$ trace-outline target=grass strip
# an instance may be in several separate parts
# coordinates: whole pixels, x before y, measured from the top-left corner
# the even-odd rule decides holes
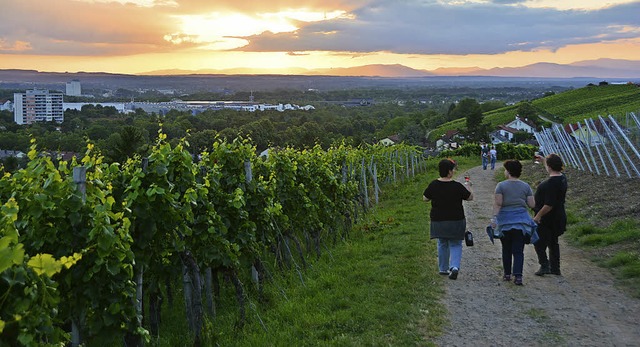
[[[304,282],[293,272],[280,277],[277,285],[268,285],[269,305],[257,305],[254,311],[250,311],[250,322],[243,329],[232,334],[218,335],[215,343],[225,346],[344,346],[434,345],[428,340],[441,333],[445,322],[445,312],[438,300],[444,294],[443,280],[437,273],[435,242],[429,242],[427,205],[422,200],[422,193],[428,182],[435,177],[432,172],[429,177],[423,175],[405,184],[384,186],[381,201],[366,218],[354,228],[349,239],[338,244],[303,273]]]
[[[572,224],[568,229],[567,233],[572,244],[576,245],[592,253],[597,264],[609,269],[615,276],[622,288],[634,297],[640,298],[640,253],[637,248],[640,240],[640,222],[636,219],[617,220],[605,227],[599,227],[594,225],[587,215],[581,220]]]

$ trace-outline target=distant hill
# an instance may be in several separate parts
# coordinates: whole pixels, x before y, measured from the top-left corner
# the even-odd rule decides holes
[[[350,76],[369,76],[392,77],[416,77],[433,76],[435,74],[425,70],[418,70],[399,64],[388,65],[380,64],[369,65],[346,68],[339,68],[321,69],[309,71],[309,74],[318,75]]]
[[[243,76],[262,77],[270,76],[275,78],[287,76],[300,78],[307,77],[396,78],[465,77],[508,78],[535,78],[558,79],[594,78],[603,80],[614,79],[622,81],[634,81],[640,80],[640,60],[608,59],[600,59],[575,62],[571,64],[539,63],[517,67],[484,69],[476,67],[463,67],[439,68],[431,71],[427,70],[414,69],[400,64],[375,64],[344,68],[312,69],[299,68],[277,69],[267,69],[245,68],[188,70],[180,69],[158,70],[134,75],[99,72],[85,72],[69,73],[43,72],[32,70],[0,70],[0,82],[28,81],[33,82],[63,82],[72,79],[79,79],[90,82],[94,82],[96,78],[109,79],[118,78],[124,81],[139,85],[147,81],[152,77],[168,79],[179,76],[187,78],[203,78],[216,76],[220,78],[233,76],[239,78]]]
[[[156,70],[140,74],[138,75],[151,76],[175,76],[179,75],[183,76],[204,75],[308,75],[309,70],[302,68],[273,69],[259,68],[234,68],[232,69],[206,69],[192,70],[176,69]]]
[[[541,115],[556,122],[563,124],[581,122],[586,118],[595,118],[599,115],[604,116],[611,115],[615,117],[622,117],[631,111],[640,116],[640,87],[632,84],[625,84],[621,85],[595,85],[567,91],[535,100],[531,102]],[[484,122],[490,123],[492,127],[512,121],[517,113],[517,105],[512,105],[485,113]],[[431,140],[436,139],[448,130],[465,128],[465,119],[460,119],[443,124],[430,134]]]
[[[414,69],[400,64],[376,64],[344,68],[317,69],[313,70],[298,68],[289,70],[285,75],[299,74],[303,75],[356,76],[383,77],[392,77],[396,78],[407,77],[442,76],[470,76],[503,77],[557,78],[595,78],[608,79],[612,78],[625,79],[640,79],[640,60],[606,59],[581,61],[570,64],[538,63],[517,67],[484,69],[476,67],[465,67],[439,68],[431,71],[427,70]],[[278,71],[258,69],[235,68],[237,69],[205,70],[192,71],[182,70],[166,70],[149,72],[142,75],[209,73],[226,74],[235,74],[278,73]]]
[[[363,66],[344,68],[337,68],[317,69],[313,70],[301,68],[273,69],[240,68],[226,69],[219,69],[185,70],[177,69],[150,71],[141,75],[182,75],[205,74],[244,75],[297,75],[318,76],[367,77],[394,77],[392,78],[433,76],[433,73],[423,70],[418,70],[410,68],[400,64],[393,64],[389,65],[381,64],[372,64]]]
[[[0,88],[21,90],[37,88],[61,91],[65,91],[65,83],[75,79],[80,80],[84,92],[91,90],[100,92],[120,89],[141,91],[146,90],[155,90],[172,91],[177,95],[203,92],[232,93],[239,91],[299,90],[303,91],[312,90],[320,91],[354,89],[439,88],[454,88],[458,87],[471,88],[511,88],[544,89],[556,87],[567,88],[581,87],[590,83],[598,83],[604,79],[598,78],[551,78],[468,76],[441,76],[424,71],[411,69],[401,65],[371,65],[366,67],[330,70],[314,75],[309,73],[292,75],[280,74],[226,74],[221,70],[198,70],[206,73],[191,73],[194,71],[178,70],[155,71],[159,75],[140,75],[116,74],[101,72],[84,72],[70,73],[44,72],[32,70],[0,70]],[[360,76],[350,76],[351,72]],[[335,75],[325,75],[330,72]],[[404,77],[389,77],[399,75]]]
[[[558,78],[581,77],[614,78],[630,78],[628,79],[640,78],[640,61],[622,60],[591,60],[566,65],[549,63],[538,63],[516,68],[495,68],[479,72],[484,75],[510,77],[522,76],[537,77],[554,77]]]
[[[434,74],[442,76],[455,76],[476,75],[480,75],[482,71],[486,71],[478,67],[467,67],[465,68],[439,68],[432,71]]]

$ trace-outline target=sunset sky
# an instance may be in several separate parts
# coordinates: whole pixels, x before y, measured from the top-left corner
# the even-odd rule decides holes
[[[296,68],[312,69],[346,67],[374,64],[400,64],[417,69],[431,70],[453,67],[516,67],[539,62],[565,63],[603,58],[640,60],[640,0],[259,0],[2,0],[0,4],[0,69],[26,69],[61,72],[106,72],[134,74],[167,69],[185,70],[251,68],[264,72],[291,73]]]

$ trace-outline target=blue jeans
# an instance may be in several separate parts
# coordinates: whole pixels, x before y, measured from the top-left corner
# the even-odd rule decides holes
[[[460,265],[462,252],[462,240],[445,239],[439,238],[437,239],[438,259],[439,272],[447,272],[451,268],[456,268],[460,269]]]
[[[495,157],[492,157],[490,161],[491,163],[491,170],[494,170],[495,169],[496,159]]]
[[[504,273],[506,275],[514,274],[516,276],[520,276],[523,274],[524,252],[524,238],[522,230],[511,229],[503,232],[504,236],[500,240],[502,244],[502,257]],[[513,272],[512,269],[512,264],[513,266]]]
[[[484,156],[482,158],[482,165],[484,170],[486,170],[488,165],[488,158]]]

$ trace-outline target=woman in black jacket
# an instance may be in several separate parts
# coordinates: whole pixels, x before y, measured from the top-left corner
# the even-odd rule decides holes
[[[534,274],[541,276],[548,274],[561,275],[560,266],[560,251],[558,241],[558,237],[563,234],[566,229],[565,197],[568,185],[566,177],[562,172],[564,168],[562,159],[557,154],[553,153],[544,158],[535,157],[542,160],[549,175],[547,179],[540,183],[535,193],[534,221],[538,224],[538,229],[539,241],[534,244],[540,266],[540,269]],[[547,249],[548,247],[549,253],[547,258]]]

